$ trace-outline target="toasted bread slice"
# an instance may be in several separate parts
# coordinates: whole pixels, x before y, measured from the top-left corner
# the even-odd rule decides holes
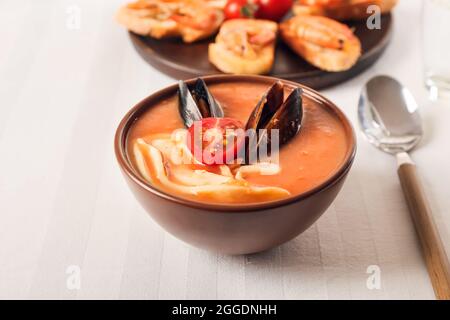
[[[228,0],[205,0],[208,4],[210,6],[215,7],[213,8],[223,9],[225,8],[227,1]]]
[[[325,17],[301,15],[292,18],[280,24],[280,32],[283,39],[293,50],[311,64],[323,70],[331,72],[337,72],[347,70],[353,66],[358,60],[361,54],[361,43],[349,27],[334,20]]]
[[[215,34],[221,25],[224,19],[224,14],[222,10],[213,7],[203,0],[186,0],[182,1],[175,1],[181,3],[170,18],[177,21],[180,34],[184,42],[189,43],[203,39]],[[173,1],[175,0],[164,0],[167,1]]]
[[[224,22],[215,41],[216,42],[209,45],[209,58],[210,62],[223,72],[237,74],[265,74],[270,72],[274,61],[276,35],[278,27],[276,23],[268,20],[235,19]]]
[[[139,1],[122,7],[119,10],[116,15],[116,19],[120,24],[124,26],[129,30],[139,35],[148,36],[159,39],[166,37],[172,37],[179,34],[177,22],[168,18],[164,20],[153,18],[157,13],[158,8],[156,6],[152,6],[148,2],[148,6],[144,6],[145,1]]]
[[[327,17],[338,20],[359,20],[366,19],[375,12],[368,10],[369,7],[374,5],[378,7],[382,14],[389,12],[394,8],[398,1],[399,0],[359,0],[341,1],[331,2],[328,4],[320,4],[320,1],[303,0],[299,0],[293,7],[294,14],[298,15],[302,14],[326,16]]]
[[[158,39],[170,37],[181,37],[184,42],[190,43],[210,36],[216,32],[223,21],[224,15],[222,11],[216,8],[211,7],[204,0],[139,0],[120,8],[116,16],[118,22],[133,32],[145,36],[149,36]]]

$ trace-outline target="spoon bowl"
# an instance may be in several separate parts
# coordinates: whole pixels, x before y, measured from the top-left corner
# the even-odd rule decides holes
[[[417,103],[409,90],[396,80],[387,76],[378,76],[368,81],[363,89],[360,98],[358,108],[358,118],[361,129],[370,143],[384,151],[393,154],[410,151],[419,143],[423,135],[422,122]]]

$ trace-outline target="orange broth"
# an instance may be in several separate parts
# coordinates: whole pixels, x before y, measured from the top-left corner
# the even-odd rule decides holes
[[[315,101],[304,97],[303,102],[304,114],[300,131],[291,141],[281,147],[279,158],[281,169],[280,173],[273,175],[251,175],[245,179],[253,185],[279,187],[288,190],[294,196],[301,194],[323,183],[335,173],[341,166],[348,151],[349,145],[349,138],[342,123],[332,111]],[[132,147],[138,138],[145,139],[152,135],[163,133],[171,133],[176,129],[184,127],[178,111],[178,101],[176,95],[152,107],[139,118],[130,129],[128,136],[128,153],[133,163]],[[223,107],[226,116],[237,119],[245,124],[250,114],[263,94],[268,88],[266,84],[250,83],[226,83],[209,85],[210,91]],[[176,195],[193,200],[203,202],[212,202],[207,197]],[[159,185],[156,187],[168,193],[174,193]],[[214,167],[207,171],[215,172]]]

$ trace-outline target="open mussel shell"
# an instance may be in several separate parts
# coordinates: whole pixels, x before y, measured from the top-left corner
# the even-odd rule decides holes
[[[300,128],[303,115],[302,94],[302,89],[296,87],[290,94],[284,103],[280,107],[273,116],[264,127],[269,135],[272,129],[279,129],[279,142],[280,146],[284,144],[294,137],[298,132]]]
[[[197,105],[190,92],[188,87],[184,81],[179,81],[179,89],[178,93],[179,101],[179,112],[182,119],[186,127],[192,126],[194,122],[202,119],[202,115]]]
[[[256,130],[264,128],[264,127],[273,116],[277,110],[279,106],[283,103],[284,97],[284,93],[283,84],[279,81],[278,81],[272,85],[259,101],[255,108],[252,112],[249,118],[246,126],[246,130],[252,129]]]
[[[203,79],[198,78],[191,90],[184,81],[179,81],[179,89],[178,93],[179,99],[179,113],[186,127],[190,127],[196,121],[210,117],[220,118],[224,116],[223,109],[209,91]]]
[[[279,147],[291,140],[298,132],[300,128],[303,115],[302,89],[298,87],[294,88],[285,101],[283,103],[284,91],[284,86],[281,82],[277,82],[266,92],[249,117],[246,127],[248,136],[246,147],[246,163],[254,161],[258,156],[260,149],[264,149],[270,154],[274,148]]]
[[[209,117],[221,118],[224,117],[224,112],[222,108],[218,102],[211,94],[208,89],[203,79],[199,78],[196,82],[194,88],[192,92],[193,97],[197,104],[204,118]]]

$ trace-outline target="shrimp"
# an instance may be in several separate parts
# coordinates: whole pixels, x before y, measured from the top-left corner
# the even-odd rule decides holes
[[[344,71],[352,67],[357,61],[361,53],[361,44],[359,40],[353,33],[351,29],[345,25],[334,20],[325,17],[301,15],[303,16],[296,16],[280,24],[280,32],[283,39],[294,51],[310,63],[315,66],[321,69],[332,72]]]
[[[208,30],[215,27],[216,21],[216,10],[211,9],[211,7],[203,5],[204,4],[197,1],[187,1],[188,5],[180,5],[170,17],[181,25],[185,27],[201,30]]]
[[[190,43],[210,36],[217,31],[224,19],[224,15],[222,11],[209,5],[204,0],[139,0],[122,7],[117,14],[117,21],[133,32],[144,36],[148,36],[159,39],[170,37],[181,37],[184,42]]]
[[[209,45],[209,60],[213,64],[220,70],[226,73],[245,74],[264,74],[269,72],[273,64],[274,60],[275,45],[278,27],[275,22],[258,19],[232,19],[225,22],[221,28],[215,42]]]

